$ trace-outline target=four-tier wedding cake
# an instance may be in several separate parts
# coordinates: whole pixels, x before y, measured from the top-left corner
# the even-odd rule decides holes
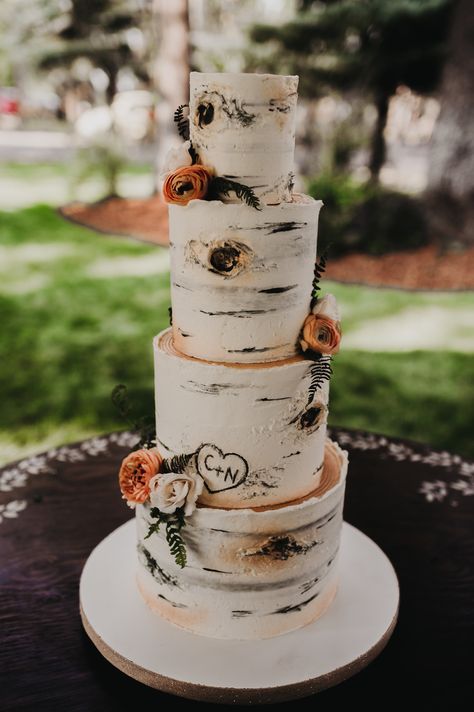
[[[257,639],[278,635],[310,623],[325,612],[336,595],[338,549],[340,540],[347,455],[326,436],[331,359],[340,346],[339,312],[333,295],[321,296],[319,281],[325,263],[316,261],[318,215],[322,203],[292,191],[298,77],[293,76],[191,73],[190,106],[177,109],[176,120],[184,144],[169,155],[163,186],[164,199],[169,203],[170,231],[172,326],[154,338],[156,406],[156,431],[123,461],[119,477],[123,497],[135,508],[138,531],[138,588],[152,611],[181,627],[203,635],[224,638]]]

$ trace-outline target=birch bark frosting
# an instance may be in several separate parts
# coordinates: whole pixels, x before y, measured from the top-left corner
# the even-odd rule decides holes
[[[327,414],[328,384],[324,383],[309,404],[308,396],[313,364],[300,356],[270,364],[219,364],[181,356],[174,347],[170,329],[154,341],[157,445],[164,456],[197,453],[198,462],[189,465],[198,469],[206,484],[198,501],[211,506],[238,508],[277,504],[306,495],[318,486],[323,464]],[[198,450],[204,445],[208,446],[199,460]]]
[[[328,442],[321,485],[302,501],[275,508],[226,510],[203,507],[197,509],[189,519],[184,535],[189,550],[189,560],[186,569],[179,570],[170,555],[163,533],[146,539],[150,508],[140,505],[137,511],[138,547],[139,557],[138,582],[141,593],[152,610],[178,625],[197,633],[220,638],[265,638],[284,633],[307,624],[322,615],[335,597],[337,585],[337,561],[348,456],[333,443]]]
[[[255,362],[282,359],[295,355],[299,349],[298,340],[302,325],[310,309],[311,285],[316,257],[318,218],[321,202],[300,196],[296,202],[264,207],[260,212],[241,204],[226,205],[218,201],[192,201],[185,207],[170,205],[171,290],[173,310],[173,336],[176,347],[183,353],[203,359],[232,362]]]
[[[279,635],[310,623],[325,612],[337,594],[337,566],[348,455],[326,437],[332,356],[339,350],[340,316],[334,296],[321,297],[319,282],[325,263],[316,259],[320,201],[292,193],[297,77],[265,75],[192,73],[189,112],[190,136],[183,159],[173,153],[164,184],[170,219],[172,323],[154,339],[156,433],[143,439],[140,449],[125,459],[119,472],[122,495],[136,511],[138,542],[137,585],[147,605],[158,615],[195,633],[219,638],[256,639]],[[186,136],[184,108],[177,111],[180,134]]]
[[[190,135],[191,141],[203,164],[213,167],[217,174],[250,186],[263,203],[272,204],[291,200],[294,165],[295,133],[298,77],[260,74],[207,74],[192,72],[190,76]]]

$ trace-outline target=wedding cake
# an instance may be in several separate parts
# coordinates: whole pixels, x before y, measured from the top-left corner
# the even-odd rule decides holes
[[[338,549],[340,540],[347,456],[326,434],[331,358],[339,349],[341,318],[333,295],[321,296],[319,280],[325,263],[317,260],[317,225],[321,202],[292,191],[298,77],[251,74],[205,74],[191,73],[189,106],[177,109],[176,118],[183,145],[169,154],[162,191],[169,206],[170,231],[172,326],[154,338],[156,429],[122,463],[119,476],[122,495],[135,510],[138,533],[138,588],[149,607],[160,616],[195,633],[220,638],[257,639],[279,635],[310,623],[326,611],[336,595]]]

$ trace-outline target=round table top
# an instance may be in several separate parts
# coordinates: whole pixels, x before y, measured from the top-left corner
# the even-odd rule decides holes
[[[7,466],[0,470],[0,554],[2,565],[2,585],[0,589],[0,708],[7,710],[114,712],[173,702],[173,698],[130,679],[103,659],[83,630],[79,614],[78,583],[84,562],[97,543],[131,516],[119,494],[117,482],[118,465],[137,440],[128,432],[102,436],[58,448]],[[349,452],[350,461],[345,504],[345,519],[371,537],[391,559],[400,581],[401,599],[399,622],[386,649],[369,667],[351,679],[318,695],[317,703],[356,703],[372,710],[386,703],[423,701],[423,709],[465,702],[472,686],[471,648],[474,616],[473,531],[474,464],[448,452],[434,451],[428,446],[355,430],[332,429],[331,436]],[[312,697],[297,701],[300,707],[315,706]],[[201,704],[181,699],[180,704],[194,706]]]

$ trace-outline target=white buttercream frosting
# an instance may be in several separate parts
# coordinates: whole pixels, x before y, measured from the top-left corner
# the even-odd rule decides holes
[[[212,166],[217,174],[252,187],[263,203],[274,204],[291,199],[294,158],[296,112],[298,77],[263,74],[248,74],[204,73],[192,72],[190,76],[190,137],[201,163]]]
[[[328,383],[324,382],[316,394],[314,401],[309,402],[312,362],[300,357],[268,364],[217,364],[183,356],[174,349],[170,329],[157,336],[154,342],[155,368],[157,446],[163,457],[197,453],[197,464],[206,484],[198,501],[212,505],[238,508],[281,503],[307,494],[315,488],[321,473],[326,429]],[[204,446],[208,449],[203,454],[199,449]]]
[[[304,501],[261,511],[249,509],[227,510],[199,507],[186,521],[182,534],[187,547],[188,561],[185,569],[179,569],[169,551],[164,532],[159,532],[147,537],[150,520],[148,507],[137,507],[137,522],[139,542],[139,585],[143,596],[152,609],[176,624],[203,635],[224,638],[261,638],[274,636],[305,625],[323,613],[334,597],[337,581],[337,555],[340,539],[347,456],[335,444],[327,441],[324,480],[316,491]]]
[[[194,200],[186,206],[170,206],[171,295],[173,314],[173,333],[176,347],[182,352],[203,359],[234,362],[274,361],[295,355],[298,351],[298,338],[304,321],[310,310],[311,288],[317,245],[318,216],[322,203],[305,196],[298,196],[298,202],[263,207],[260,212],[241,204],[226,205],[218,201]]]

